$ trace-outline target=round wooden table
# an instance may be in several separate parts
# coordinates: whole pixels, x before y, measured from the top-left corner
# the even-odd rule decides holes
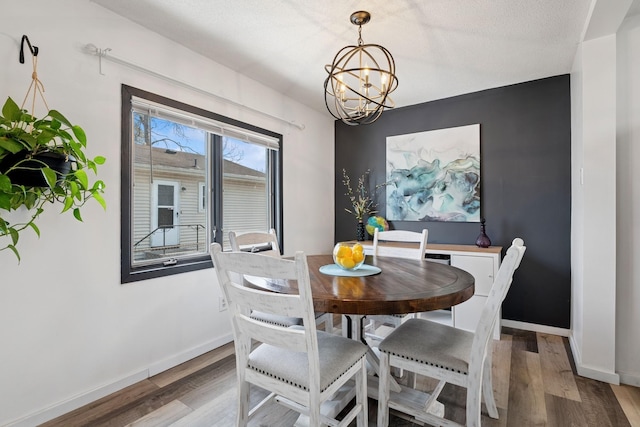
[[[359,277],[345,277],[322,274],[319,270],[321,266],[334,263],[331,255],[315,255],[307,257],[315,311],[355,315],[396,314],[428,311],[452,307],[469,299],[474,293],[474,277],[465,271],[455,267],[428,261],[422,261],[397,258],[367,256],[364,263],[378,267],[383,271],[375,275]],[[250,280],[253,284],[276,292],[288,292],[297,286],[295,282],[271,282]]]
[[[365,263],[381,268],[381,272],[375,275],[356,277],[348,277],[323,274],[319,270],[323,265],[334,264],[331,254],[307,256],[314,309],[315,312],[341,313],[346,321],[343,325],[343,333],[349,337],[367,344],[363,330],[363,321],[366,315],[383,314],[399,314],[421,312],[448,308],[463,302],[472,297],[474,293],[474,278],[470,273],[455,267],[428,261],[412,260],[400,258],[366,256]],[[297,292],[297,283],[293,281],[279,280],[275,281],[252,277],[247,279],[248,286],[256,286],[276,292]],[[391,377],[390,387],[393,392],[413,395],[417,394],[426,402],[429,395],[400,385]],[[343,393],[337,398],[328,415],[334,417],[354,395]],[[377,373],[379,373],[379,361],[374,351],[369,347],[367,359]],[[377,378],[369,378],[370,397],[377,398]],[[444,406],[437,401],[437,408],[434,413],[439,416],[444,416]]]

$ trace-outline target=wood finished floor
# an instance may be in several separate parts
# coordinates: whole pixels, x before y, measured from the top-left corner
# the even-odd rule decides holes
[[[496,420],[489,418],[483,410],[482,425],[487,427],[566,426],[623,427],[627,426],[640,427],[640,388],[626,386],[615,386],[577,376],[567,339],[559,336],[503,328],[502,340],[494,342],[494,386],[500,418]],[[236,409],[235,360],[231,343],[174,368],[112,394],[42,425],[48,427],[93,426],[162,426],[185,427],[215,426],[226,427],[234,425]],[[446,417],[458,422],[464,422],[465,389],[447,384],[439,399],[445,405]],[[251,422],[250,426],[292,426],[298,415],[274,404],[258,414]],[[402,418],[401,414],[392,414],[391,426],[410,427],[421,425]],[[375,425],[377,401],[369,399],[369,420],[371,426]],[[434,384],[431,380],[420,376],[417,387],[427,390]],[[264,391],[252,390],[252,400],[257,401],[265,395]]]

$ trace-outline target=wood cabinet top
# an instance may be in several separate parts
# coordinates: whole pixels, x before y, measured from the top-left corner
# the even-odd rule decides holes
[[[461,252],[483,253],[488,254],[501,254],[502,246],[491,246],[487,248],[483,248],[473,245],[448,244],[428,243],[425,252],[428,253],[438,253]],[[398,247],[411,247],[409,244],[401,242],[381,242],[380,245]],[[373,241],[364,241],[360,243],[366,248],[372,248],[373,244]],[[357,243],[356,241],[348,241],[352,244]]]

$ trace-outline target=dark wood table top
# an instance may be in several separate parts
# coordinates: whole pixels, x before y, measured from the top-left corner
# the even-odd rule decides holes
[[[378,314],[394,314],[429,311],[451,307],[467,300],[474,294],[474,277],[467,272],[452,266],[426,261],[411,260],[399,258],[366,256],[365,263],[379,267],[383,271],[376,275],[360,277],[344,277],[328,275],[318,272],[321,266],[334,263],[331,255],[315,255],[307,257],[315,311],[357,315]],[[294,282],[284,282],[280,281],[276,283],[260,282],[258,286],[277,292],[289,292],[298,285]]]

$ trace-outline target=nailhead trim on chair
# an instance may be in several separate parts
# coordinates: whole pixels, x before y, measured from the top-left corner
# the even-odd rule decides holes
[[[309,391],[308,387],[303,386],[299,384],[292,382],[285,378],[275,376],[269,372],[263,370],[257,369],[249,364],[248,367],[255,371],[273,378],[286,383],[293,386],[301,389],[305,391]],[[322,392],[328,388],[334,383],[341,377],[344,376],[345,372],[347,371],[357,364],[362,358],[360,358],[353,364],[343,371],[343,373],[338,376],[325,388],[320,391]],[[367,356],[365,354],[363,357]]]
[[[440,365],[417,359],[403,355],[392,352],[381,350],[387,353],[404,359],[423,364],[436,367],[440,369],[444,369],[453,372],[459,373],[464,375],[468,375],[468,372],[455,369],[452,369],[447,366]]]

